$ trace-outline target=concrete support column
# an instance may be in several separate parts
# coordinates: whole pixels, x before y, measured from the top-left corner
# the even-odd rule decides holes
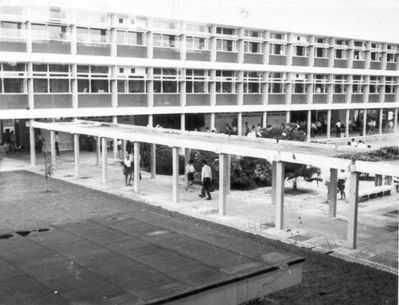
[[[210,131],[215,130],[216,126],[215,122],[216,123],[215,113],[210,113]]]
[[[180,130],[183,131],[185,130],[186,122],[186,116],[183,112],[180,117]]]
[[[275,228],[282,230],[284,226],[284,169],[285,167],[283,162],[279,161],[273,161],[272,166],[272,174],[273,172],[272,181],[272,204],[274,204],[276,209],[275,216]]]
[[[101,153],[101,137],[97,137],[96,146],[96,164],[97,166],[100,165]]]
[[[219,215],[225,215],[226,213],[226,204],[227,184],[227,179],[228,177],[227,172],[228,168],[227,163],[228,163],[228,159],[227,155],[222,153],[223,154],[219,154],[219,206],[218,211]]]
[[[382,125],[383,117],[383,109],[380,109],[379,112],[379,123],[378,130],[380,135],[382,135],[383,131],[382,127],[383,123]]]
[[[138,142],[134,142],[134,177],[133,188],[135,193],[138,193],[139,186],[140,172],[140,143]]]
[[[179,202],[179,193],[178,189],[179,181],[179,148],[177,147],[172,147],[172,165],[173,169],[172,186],[173,184],[172,191],[172,201],[175,203]]]
[[[338,170],[334,168],[330,168],[330,182],[328,186],[328,193],[327,198],[328,196],[329,212],[329,217],[336,217],[337,203],[337,184]]]
[[[290,111],[287,111],[286,114],[286,122],[284,123],[290,123],[291,117],[291,115]]]
[[[267,127],[267,113],[266,111],[262,113],[262,127],[265,128]]]
[[[383,176],[381,175],[376,174],[374,178],[374,185],[377,186],[381,186],[383,183]]]
[[[77,53],[77,34],[76,25],[70,25],[70,52],[72,55],[76,55]]]
[[[190,160],[191,153],[191,149],[187,148],[185,148],[184,151],[184,164],[187,165],[189,160]],[[187,174],[185,171],[184,175],[185,179],[185,186],[188,187],[188,181]]]
[[[309,67],[313,67],[314,66],[315,50],[315,46],[312,44],[315,42],[315,38],[314,36],[310,36],[309,39],[310,43],[308,57],[308,65]]]
[[[179,40],[180,42],[180,60],[186,60],[187,47],[186,44],[186,35],[184,34],[180,34]],[[184,21],[180,23],[181,30],[182,28],[183,30],[183,32],[186,28],[186,24]]]
[[[210,48],[210,60],[211,62],[215,62],[216,60],[217,53],[216,49],[217,49],[215,34],[216,36],[216,25],[211,25],[210,28],[210,32],[211,36],[209,40]]]
[[[56,159],[55,142],[55,132],[56,131],[52,130],[50,132],[50,144],[51,158],[51,162],[54,166],[56,163]]]
[[[285,104],[290,105],[292,101],[292,75],[291,73],[287,73],[287,83],[285,85]]]
[[[26,44],[26,52],[28,53],[32,53],[32,29],[30,20],[25,22]]]
[[[357,232],[358,210],[358,201],[359,179],[359,172],[351,172],[350,175],[349,203],[348,212],[349,212],[348,217],[347,238],[348,246],[351,248],[356,249],[357,243]]]
[[[122,160],[124,160],[126,156],[126,150],[127,140],[123,140],[122,143]]]
[[[239,105],[243,105],[244,96],[243,83],[243,75],[244,75],[243,71],[239,71],[238,74],[237,91],[237,104]]]
[[[186,70],[184,69],[180,69],[180,74],[181,80],[179,85],[180,91],[179,97],[180,99],[180,106],[182,107],[186,106]],[[183,129],[184,131],[184,128]]]
[[[308,110],[307,115],[307,140],[310,141],[311,137],[311,123],[312,125],[311,118],[311,110]]]
[[[33,124],[33,120],[30,120],[29,128],[29,132],[30,150],[30,165],[33,166],[31,167],[36,166],[36,159],[35,142],[35,138],[34,129],[32,125]]]
[[[226,194],[230,194],[231,188],[231,155],[229,154],[227,154],[227,175]]]
[[[327,110],[327,139],[330,139],[331,135],[331,110]]]
[[[115,160],[118,156],[118,140],[119,139],[115,138],[113,140],[113,158],[115,158]],[[117,124],[117,116],[113,116],[112,118],[112,122],[113,124]]]
[[[396,108],[394,112],[394,133],[397,133],[398,132],[397,128],[398,128],[397,124],[398,126],[398,108]]]
[[[350,125],[349,127],[350,115],[350,109],[346,109],[345,116],[345,137],[349,137],[349,131]]]
[[[34,108],[34,93],[33,74],[33,65],[32,63],[28,63],[27,65],[28,71],[26,83],[26,91],[28,94],[28,106],[30,110],[33,110]]]
[[[362,136],[366,136],[367,132],[367,109],[364,109],[363,116],[363,123]]]
[[[154,115],[150,114],[148,116],[148,126],[150,127],[154,127],[153,116]]]
[[[153,19],[151,18],[147,18],[147,28],[149,29],[146,34],[147,38],[147,57],[148,59],[152,59],[153,57],[153,31],[152,33],[153,27]]]
[[[102,137],[101,140],[101,145],[102,151],[101,149],[102,155],[102,183],[105,184],[107,183],[107,139],[104,137]]]
[[[238,63],[241,64],[244,62],[244,28],[239,28],[238,30],[238,34],[239,38],[237,42],[238,47],[237,45],[238,54],[237,59],[238,59]]]
[[[72,108],[74,109],[78,109],[78,89],[77,70],[77,64],[73,64],[71,65],[72,69],[72,77],[71,81],[72,99]]]
[[[151,144],[151,152],[150,150],[151,156],[151,177],[153,180],[156,176],[156,144]]]
[[[267,105],[269,101],[269,83],[267,82],[268,80],[268,72],[263,72],[262,75],[262,79],[263,83],[261,84],[262,88],[262,105]]]
[[[263,64],[268,65],[269,63],[269,41],[268,43],[269,37],[269,31],[264,31],[263,33],[263,37],[264,41],[262,44],[262,55],[263,53],[262,62]]]
[[[237,122],[237,132],[238,136],[242,136],[243,135],[242,120],[242,113],[240,112],[238,113]]]
[[[209,91],[210,93],[210,106],[215,106],[216,104],[216,81],[215,83],[216,77],[216,70],[211,70],[210,73]]]
[[[74,134],[74,157],[75,177],[78,177],[79,175],[79,163],[80,153],[79,140],[79,136],[78,134]]]

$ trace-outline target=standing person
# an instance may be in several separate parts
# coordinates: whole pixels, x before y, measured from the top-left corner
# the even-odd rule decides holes
[[[12,152],[16,150],[16,137],[14,131],[11,131],[9,139],[9,151]]]
[[[194,175],[195,171],[194,162],[192,159],[190,159],[187,164],[185,168],[185,172],[187,176],[187,184],[186,191],[194,189],[193,188]]]
[[[131,186],[131,183],[133,171],[133,154],[129,153],[130,154],[127,154],[123,162],[123,168],[124,166],[123,173],[125,177],[125,185],[127,186]]]
[[[56,155],[60,155],[60,149],[59,151],[60,145],[60,139],[58,133],[59,132],[55,132],[55,143]]]
[[[201,179],[202,183],[201,194],[199,194],[199,197],[204,198],[206,194],[207,196],[206,200],[211,200],[210,188],[212,181],[212,177],[211,168],[207,165],[207,161],[206,160],[202,160],[203,165],[201,173]]]
[[[37,152],[39,153],[43,152],[44,138],[41,134],[39,134],[37,140]]]
[[[341,135],[341,131],[342,125],[341,120],[338,120],[335,125],[336,129],[336,137],[340,137]]]
[[[337,186],[337,193],[340,193],[341,198],[339,199],[343,200],[346,199],[345,190],[345,186],[346,176],[345,171],[344,169],[340,169],[342,170],[338,173]]]
[[[123,143],[121,139],[118,139],[117,142],[117,148],[118,154],[118,158],[122,158],[122,147]]]
[[[251,131],[248,125],[248,122],[245,122],[245,129],[246,127],[245,136],[249,135],[247,134],[251,132]]]

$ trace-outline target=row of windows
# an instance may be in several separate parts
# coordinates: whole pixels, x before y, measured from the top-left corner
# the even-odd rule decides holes
[[[72,93],[71,82],[69,79],[59,79],[55,78],[45,79],[38,78],[33,80],[33,89],[34,93]],[[374,84],[367,85],[353,84],[348,86],[343,84],[336,84],[332,86],[332,92],[336,94],[343,94],[347,92],[354,94],[361,94],[365,92],[367,87],[370,94],[379,94],[384,87],[386,94],[391,94],[395,92],[395,87],[392,83],[381,86]],[[78,79],[78,93],[110,93],[110,80],[100,79]],[[147,93],[147,84],[145,80],[117,80],[117,87],[118,93]],[[0,80],[0,93],[26,93],[26,79],[5,78]],[[154,80],[153,87],[154,93],[180,93],[180,85],[178,80],[166,79]],[[311,87],[314,93],[319,94],[324,94],[328,92],[328,85],[324,83],[316,83],[312,88],[309,83],[299,82],[293,82],[290,90],[293,93],[307,93]],[[210,83],[200,79],[193,79],[186,82],[186,93],[210,93]],[[237,93],[240,84],[235,82],[221,80],[215,82],[216,93]],[[264,88],[261,83],[249,79],[243,82],[243,93],[262,93]],[[286,93],[291,83],[287,84],[279,81],[270,81],[267,87],[269,93]]]

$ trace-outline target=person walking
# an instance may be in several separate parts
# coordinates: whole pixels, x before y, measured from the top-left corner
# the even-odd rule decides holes
[[[199,194],[199,197],[203,198],[207,195],[206,201],[207,200],[211,200],[210,188],[212,181],[212,174],[210,166],[207,165],[207,161],[206,160],[202,160],[203,165],[201,173],[201,179],[202,183],[201,194]]]
[[[341,198],[339,199],[344,200],[346,199],[345,191],[345,187],[346,177],[345,171],[344,169],[340,169],[342,170],[338,173],[337,186],[337,193],[340,193]]]
[[[129,153],[125,158],[122,164],[123,164],[123,173],[125,177],[125,185],[127,186],[131,186],[131,183],[133,171],[133,154],[131,153]]]
[[[60,139],[58,133],[59,132],[55,132],[55,143],[56,155],[60,155]]]
[[[195,171],[194,162],[192,159],[190,159],[187,164],[185,168],[185,172],[187,176],[187,182],[186,191],[192,190],[193,189],[194,175]]]

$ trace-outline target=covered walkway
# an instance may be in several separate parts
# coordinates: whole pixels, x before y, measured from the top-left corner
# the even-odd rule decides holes
[[[31,144],[35,143],[34,134],[34,128],[50,130],[51,140],[51,152],[53,163],[56,164],[55,143],[55,131],[74,134],[75,143],[74,148],[75,177],[80,176],[79,147],[79,134],[83,134],[98,137],[99,146],[97,160],[101,159],[102,175],[102,183],[106,185],[108,178],[108,158],[106,149],[99,149],[106,147],[106,138],[113,139],[115,144],[113,150],[115,157],[117,152],[116,145],[117,139],[128,140],[134,143],[134,151],[139,151],[139,143],[148,143],[152,144],[151,178],[155,178],[155,144],[170,146],[173,152],[172,203],[176,203],[180,201],[178,157],[180,148],[184,148],[186,157],[188,156],[189,149],[196,149],[217,152],[219,156],[219,186],[218,211],[219,215],[226,215],[227,197],[230,191],[230,171],[229,166],[230,154],[262,158],[272,161],[273,166],[272,191],[272,203],[275,207],[274,222],[276,229],[280,230],[284,229],[284,163],[289,162],[324,167],[329,167],[331,175],[329,206],[329,216],[334,219],[337,214],[336,186],[338,169],[344,169],[350,171],[350,189],[348,198],[349,204],[347,212],[348,223],[347,228],[346,244],[351,248],[356,248],[357,244],[359,191],[359,174],[363,172],[382,175],[393,176],[399,172],[399,167],[388,164],[346,160],[333,157],[337,154],[332,145],[285,142],[276,143],[274,140],[220,135],[143,127],[86,121],[77,121],[65,123],[46,123],[31,121],[30,128],[30,134]],[[135,163],[134,191],[140,194],[139,168],[139,154],[135,154]],[[35,152],[31,149],[31,165],[35,165]]]

